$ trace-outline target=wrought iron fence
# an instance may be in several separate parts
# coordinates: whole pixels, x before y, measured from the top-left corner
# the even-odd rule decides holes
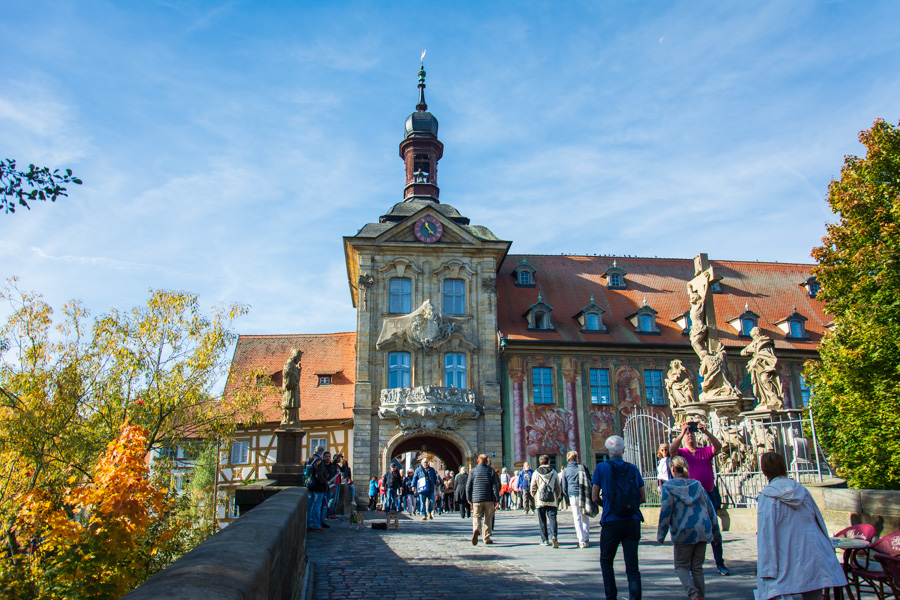
[[[711,431],[724,446],[714,462],[716,478],[724,507],[751,507],[756,505],[758,495],[768,482],[760,470],[759,458],[764,452],[775,451],[785,457],[790,477],[801,483],[821,482],[824,477],[834,475],[818,443],[810,407],[780,412],[761,418],[744,417],[737,422],[711,417],[709,425]],[[657,449],[662,444],[668,444],[678,433],[671,418],[663,419],[657,414],[636,410],[624,425],[625,460],[638,466],[644,480],[648,506],[660,505]],[[700,436],[699,443],[706,444],[705,436]]]

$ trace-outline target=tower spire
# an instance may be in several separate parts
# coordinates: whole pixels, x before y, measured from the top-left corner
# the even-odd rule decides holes
[[[420,69],[418,73],[418,78],[419,98],[416,107],[417,111],[424,112],[428,109],[425,99],[424,92],[426,86],[425,82],[426,72],[424,69],[424,62],[425,50],[423,50],[420,60]]]
[[[419,92],[416,110],[406,120],[404,140],[400,143],[400,155],[405,164],[406,182],[404,189],[404,200],[425,200],[439,203],[439,189],[437,183],[437,165],[443,153],[443,145],[438,139],[438,121],[429,111],[424,94],[426,73],[424,67],[424,50],[420,59],[420,69],[418,73],[418,86]]]

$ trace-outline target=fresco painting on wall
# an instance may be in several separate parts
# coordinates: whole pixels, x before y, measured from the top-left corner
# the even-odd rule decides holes
[[[594,452],[599,452],[603,451],[605,442],[608,437],[616,433],[616,427],[615,408],[611,406],[593,407],[589,414],[591,426],[591,445]]]
[[[632,367],[627,365],[617,368],[615,378],[619,404],[619,411],[622,424],[632,414],[634,407],[641,405],[641,389],[638,372]]]
[[[528,456],[536,456],[541,454],[564,455],[569,450],[566,435],[569,411],[556,407],[541,407],[533,405],[527,405],[525,413],[526,449]]]

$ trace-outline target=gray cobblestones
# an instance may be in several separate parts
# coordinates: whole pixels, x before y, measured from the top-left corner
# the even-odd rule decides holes
[[[365,512],[365,527],[360,530],[346,522],[330,520],[331,530],[307,534],[307,553],[315,568],[315,587],[312,597],[318,600],[335,599],[438,600],[442,599],[463,600],[486,598],[493,600],[538,598],[575,599],[604,598],[599,561],[599,526],[596,519],[592,523],[591,547],[578,550],[570,512],[560,511],[559,550],[541,546],[536,516],[514,511],[502,511],[496,516],[494,545],[471,545],[471,520],[461,520],[456,513],[435,516],[434,520],[424,521],[401,516],[399,530],[371,530],[371,523],[385,518],[381,512]],[[705,572],[707,580],[707,599],[752,600],[755,583],[756,548],[755,533],[725,532],[725,558],[734,576],[724,578],[717,573],[709,550]],[[655,526],[644,526],[640,554],[644,599],[673,600],[685,598],[672,568],[672,544],[658,545],[655,541]],[[627,598],[627,585],[620,551],[616,558],[619,595]]]

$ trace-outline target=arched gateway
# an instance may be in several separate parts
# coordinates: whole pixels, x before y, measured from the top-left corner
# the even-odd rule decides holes
[[[443,432],[439,434],[400,434],[391,439],[385,447],[381,457],[382,470],[386,471],[391,458],[407,452],[427,452],[440,457],[446,464],[448,469],[455,471],[462,465],[470,467],[475,460],[471,449],[465,440],[450,432]]]

